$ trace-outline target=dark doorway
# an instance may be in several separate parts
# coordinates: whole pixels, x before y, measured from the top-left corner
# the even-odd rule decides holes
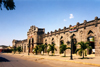
[[[86,39],[90,42],[90,43],[89,47],[90,46],[93,48],[89,50],[89,54],[92,54],[92,49],[95,49],[94,38],[95,37],[91,36]]]
[[[76,50],[76,45],[77,41],[74,37],[73,42],[73,47],[72,45],[73,50],[72,53],[74,54]]]
[[[54,42],[51,43],[54,44]]]
[[[60,42],[60,45],[65,43],[64,42],[62,39]]]
[[[44,51],[46,54],[47,50],[47,43],[45,43],[46,47]]]
[[[34,47],[34,39],[32,37],[32,51]]]
[[[26,52],[26,46],[24,46],[24,52]]]
[[[29,45],[28,46],[29,52],[30,54],[30,49],[31,43],[31,39],[29,39]]]

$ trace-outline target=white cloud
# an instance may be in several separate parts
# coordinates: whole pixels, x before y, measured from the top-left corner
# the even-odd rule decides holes
[[[70,18],[69,16],[70,19],[74,18],[73,14],[70,14]]]
[[[66,21],[66,19],[63,20]]]

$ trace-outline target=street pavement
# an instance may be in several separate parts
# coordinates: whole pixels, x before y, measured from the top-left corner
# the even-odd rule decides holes
[[[91,65],[92,63],[91,64],[87,64],[85,63],[90,61],[91,62],[93,61],[91,60],[96,61],[94,63],[98,62],[96,63],[100,63],[98,58],[95,59],[96,58],[92,57],[93,59],[80,59],[76,58],[79,56],[75,57],[74,55],[73,59],[75,60],[70,60],[69,58],[71,57],[64,57],[58,56],[54,56],[40,55],[36,55],[30,54],[29,56],[26,54],[16,54],[8,53],[5,53],[1,54],[1,56],[5,56],[5,57],[9,56],[13,58],[18,58],[19,60],[17,61],[22,63],[24,61],[31,62],[29,63],[34,63],[38,65],[39,64],[40,65],[41,64],[45,64],[46,66],[47,67],[51,66],[52,67],[100,67],[100,66],[96,65]],[[25,65],[24,67],[31,64],[27,63],[23,63],[23,64],[22,67],[24,66],[23,65]],[[36,66],[39,67],[43,67],[41,66]],[[19,67],[21,66],[16,66]],[[29,66],[28,67],[30,67],[32,66]],[[89,58],[91,58],[90,56]]]
[[[0,54],[0,67],[50,67],[52,66],[42,64],[35,62],[29,61],[22,59],[10,56],[6,55]]]

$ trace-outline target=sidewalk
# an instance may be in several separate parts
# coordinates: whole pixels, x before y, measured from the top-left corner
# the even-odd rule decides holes
[[[73,58],[73,60],[70,60],[70,55],[65,56],[67,57],[57,56],[59,55],[55,56],[48,56],[47,54],[41,55],[37,55],[31,54],[29,55],[26,53],[23,54],[14,54],[15,55],[26,56],[30,57],[34,57],[44,59],[54,60],[61,61],[69,62],[76,63],[85,64],[89,65],[100,66],[100,57],[96,56],[98,57],[96,57],[90,55],[86,57],[89,59],[79,59],[82,57],[74,55]],[[6,53],[8,54],[12,54],[13,53]]]

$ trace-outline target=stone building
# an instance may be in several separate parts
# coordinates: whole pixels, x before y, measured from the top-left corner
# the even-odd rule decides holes
[[[12,41],[13,47],[15,46],[17,47],[20,46],[23,49],[23,52],[28,52],[28,50],[29,50],[30,53],[32,52],[32,50],[36,45],[40,45],[43,44],[43,35],[44,35],[45,29],[44,28],[43,29],[42,28],[38,28],[38,27],[32,26],[30,27],[29,31],[27,32],[27,39],[24,40],[14,40]],[[28,49],[29,48],[29,49]]]
[[[88,50],[88,54],[96,53],[95,54],[96,56],[100,56],[100,18],[96,17],[95,18],[95,19],[91,21],[88,21],[88,23],[85,19],[84,22],[80,24],[78,21],[77,24],[75,26],[69,25],[70,26],[66,28],[65,26],[63,29],[58,28],[60,29],[54,31],[48,32],[49,33],[45,34],[45,29],[40,28],[33,26],[30,27],[29,32],[27,32],[27,42],[25,43],[26,45],[26,53],[28,50],[28,46],[29,48],[30,46],[29,51],[32,52],[32,49],[37,45],[43,44],[42,43],[47,45],[48,44],[56,44],[55,46],[57,49],[57,51],[55,51],[55,54],[59,54],[59,48],[62,43],[66,44],[69,48],[71,45],[71,37],[73,37],[75,41],[74,42],[73,49],[72,53],[73,52],[74,55],[76,49],[81,47],[78,45],[79,46],[75,46],[75,44],[82,41],[86,42],[88,41],[92,44],[90,45],[92,48],[92,50]],[[23,40],[20,42],[17,40],[13,40],[13,46],[23,45],[22,44],[24,43]],[[70,54],[70,50],[66,50],[66,53],[69,54]]]
[[[25,50],[28,50],[27,45],[27,39],[21,40],[15,40],[15,38],[12,42],[14,48],[14,46],[19,47],[21,47],[23,51],[24,52],[28,52]]]

